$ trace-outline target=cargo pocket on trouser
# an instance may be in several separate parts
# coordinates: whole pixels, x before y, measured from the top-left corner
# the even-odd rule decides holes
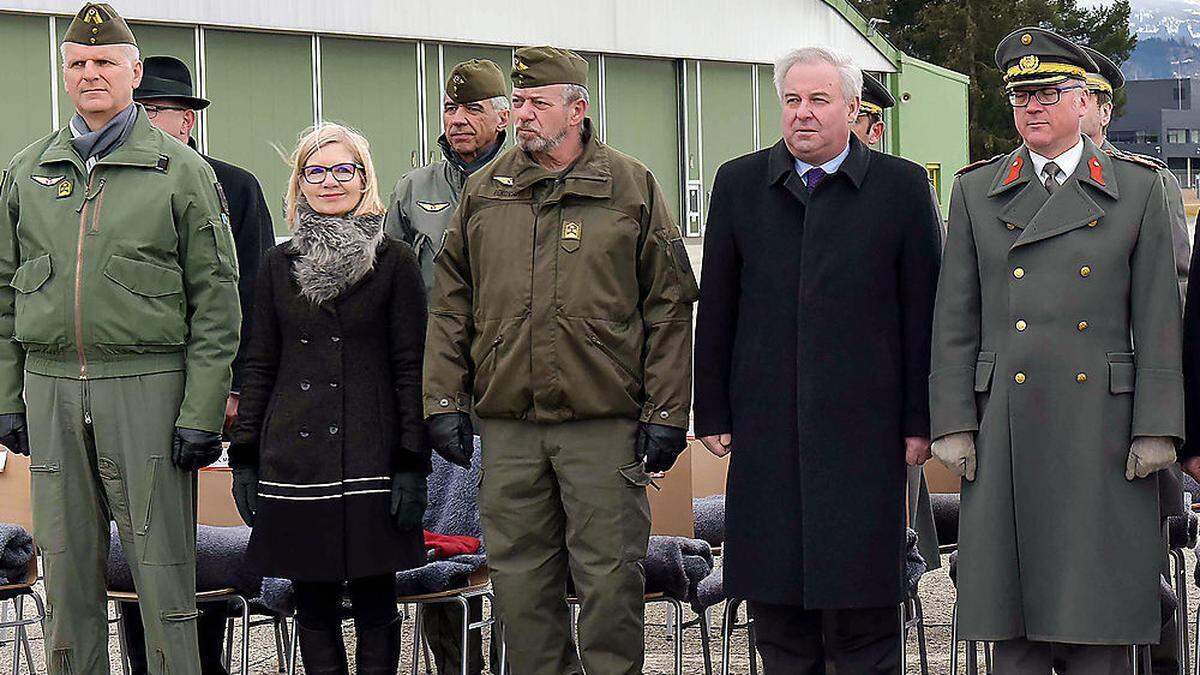
[[[129,476],[129,480],[147,480],[149,488],[142,515],[134,521],[141,563],[149,565],[171,565],[192,563],[195,559],[194,536],[195,525],[191,474],[175,468],[167,458],[153,456],[147,459],[147,471],[141,477]]]
[[[196,622],[199,612],[193,608],[189,610],[165,610],[160,614],[162,627],[163,642],[154,647],[154,660],[159,667],[158,672],[164,675],[191,675],[199,672],[197,631]]]
[[[624,524],[621,545],[621,562],[641,562],[645,559],[650,527],[650,511],[646,489],[650,484],[650,478],[645,469],[644,463],[640,459],[617,468],[625,487],[626,496],[622,501],[621,507],[626,515],[622,520]]]
[[[67,507],[64,482],[60,464],[57,460],[30,464],[33,525],[33,535],[37,546],[47,553],[62,553],[67,549],[66,520],[65,511]]]

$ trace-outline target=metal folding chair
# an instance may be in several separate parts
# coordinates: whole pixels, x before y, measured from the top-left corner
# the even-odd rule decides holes
[[[21,658],[23,652],[31,674],[37,672],[29,642],[27,628],[34,624],[40,624],[44,635],[45,606],[41,598],[33,589],[38,579],[38,570],[36,553],[29,564],[25,578],[21,582],[0,586],[0,603],[12,601],[15,617],[9,620],[6,615],[0,617],[0,629],[13,628],[12,675],[18,675],[21,671]],[[31,596],[36,607],[36,616],[27,618],[24,614],[24,599]]]
[[[754,624],[747,607],[746,621],[739,623],[737,617],[739,608],[743,603],[741,599],[728,598],[725,603],[722,620],[721,637],[722,658],[721,675],[730,675],[730,660],[732,635],[734,630],[745,629],[747,633],[750,675],[757,675],[758,670]]]
[[[436,593],[399,597],[398,603],[416,605],[415,613],[411,671],[411,675],[417,675],[422,653],[428,666],[430,662],[427,640],[423,634],[423,606],[431,604],[458,604],[463,612],[461,643],[463,647],[460,668],[461,675],[467,675],[469,664],[469,634],[472,630],[485,628],[494,624],[499,627],[500,651],[500,675],[505,675],[507,668],[507,653],[503,627],[495,615],[494,598],[489,579],[488,570],[485,566],[472,575],[464,587]],[[491,608],[490,615],[477,622],[469,622],[469,600],[476,597],[485,598]]]
[[[644,594],[644,605],[666,604],[670,611],[666,623],[661,626],[666,629],[673,646],[673,674],[683,675],[683,638],[685,629],[695,627],[700,630],[706,675],[713,675],[711,656],[710,630],[707,612],[702,612],[692,621],[684,621],[684,605],[682,601],[659,592]],[[579,597],[571,595],[567,599],[570,610],[572,630],[576,630],[578,609],[580,602]]]
[[[233,588],[225,588],[209,591],[200,592],[195,595],[197,604],[213,603],[234,601],[241,606],[241,649],[240,674],[249,675],[249,630],[250,626],[248,601]],[[139,599],[136,592],[112,591],[107,592],[107,599],[113,604],[118,627],[118,635],[121,652],[121,660],[124,675],[130,675],[130,665],[128,657],[128,645],[122,620],[123,603],[137,603]],[[230,665],[228,661],[230,647],[227,642],[226,655],[226,668]]]

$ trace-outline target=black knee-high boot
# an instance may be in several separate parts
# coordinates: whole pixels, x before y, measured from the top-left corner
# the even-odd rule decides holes
[[[296,621],[300,649],[305,670],[308,675],[348,675],[347,657],[340,627],[337,623],[331,627],[319,628],[308,628]]]
[[[360,675],[396,675],[401,651],[400,619],[396,617],[384,624],[371,627],[359,627],[356,621],[357,644],[356,649],[356,672]]]

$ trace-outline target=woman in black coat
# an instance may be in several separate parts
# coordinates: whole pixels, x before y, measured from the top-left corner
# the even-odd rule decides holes
[[[247,557],[262,575],[293,579],[297,609],[297,625],[306,673],[348,673],[340,627],[342,585],[348,581],[357,635],[356,673],[395,674],[400,651],[394,573],[424,563],[422,520],[430,462],[423,429],[420,396],[422,355],[426,318],[424,287],[412,250],[382,232],[383,213],[365,139],[344,127],[325,124],[304,137],[295,153],[288,197],[288,221],[295,233],[290,241],[269,250],[260,273],[243,390],[230,458],[234,473],[234,498],[245,521],[254,526]]]

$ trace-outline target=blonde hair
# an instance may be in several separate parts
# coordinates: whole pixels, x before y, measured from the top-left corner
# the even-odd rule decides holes
[[[332,122],[324,122],[302,132],[299,142],[288,160],[291,170],[286,199],[286,219],[289,229],[295,230],[297,219],[297,206],[303,198],[300,189],[303,169],[308,159],[324,146],[334,143],[339,143],[349,150],[356,162],[362,166],[364,189],[363,195],[352,215],[358,216],[385,215],[386,209],[380,198],[377,177],[370,153],[369,141],[353,128]]]

